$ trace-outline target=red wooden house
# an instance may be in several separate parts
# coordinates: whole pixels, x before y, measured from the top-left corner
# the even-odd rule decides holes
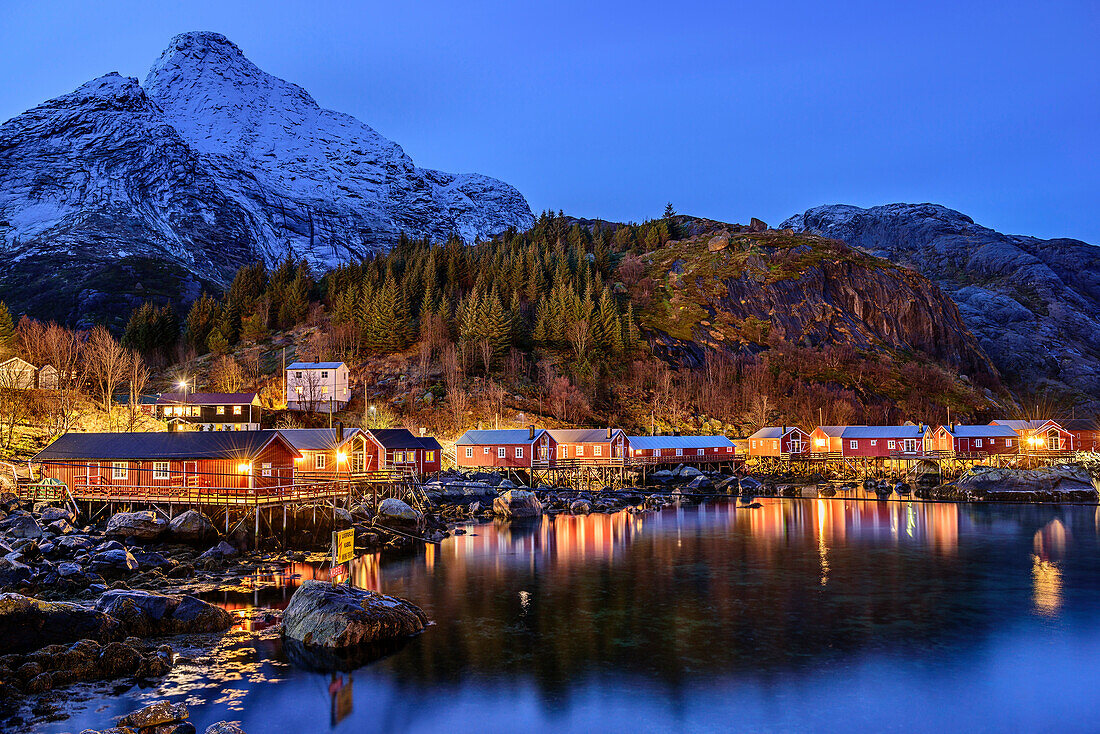
[[[66,433],[33,458],[41,465],[42,477],[61,480],[78,497],[103,491],[140,496],[170,495],[173,488],[222,488],[255,490],[292,484],[294,459],[301,455],[278,431],[140,433]]]
[[[817,426],[810,434],[810,451],[814,454],[842,454],[842,439],[843,431],[851,426]]]
[[[547,431],[556,447],[554,459],[558,462],[567,461],[594,464],[608,464],[616,462],[621,463],[626,456],[626,435],[622,430],[609,427],[605,429],[552,429]]]
[[[1071,444],[1074,451],[1100,451],[1100,426],[1095,420],[1085,419],[1065,419],[1058,422],[1061,428],[1071,434]]]
[[[548,466],[553,459],[556,445],[548,431],[532,427],[524,429],[470,430],[456,441],[456,457],[459,468],[504,468],[529,469],[533,466]]]
[[[1014,453],[1019,450],[1019,441],[1016,431],[1009,426],[993,425],[962,425],[957,424],[950,426],[941,425],[935,428],[929,427],[925,434],[924,447],[929,451],[962,455],[988,455]]]
[[[1066,428],[1061,421],[1048,420],[1043,422],[1031,432],[1027,439],[1026,450],[1035,453],[1054,453],[1079,450],[1080,438],[1075,432]]]
[[[391,429],[369,429],[365,431],[368,456],[367,463],[368,470],[381,469],[408,469],[420,474],[431,474],[441,470],[441,446],[435,438],[426,436],[417,436],[404,427]]]
[[[732,461],[736,454],[734,444],[725,436],[631,436],[627,437],[627,457],[640,463],[660,463],[711,462]]]
[[[799,427],[764,427],[749,437],[749,455],[754,456],[778,456],[786,454],[801,454],[810,451],[810,435]]]
[[[360,429],[336,427],[316,429],[283,429],[279,431],[289,443],[299,451],[300,457],[295,462],[296,475],[311,479],[329,479],[364,471],[368,461],[365,435]]]
[[[923,450],[923,441],[927,428],[922,425],[906,425],[904,426],[849,426],[842,432],[842,455],[847,458],[878,458],[903,457],[907,455],[919,455]]]

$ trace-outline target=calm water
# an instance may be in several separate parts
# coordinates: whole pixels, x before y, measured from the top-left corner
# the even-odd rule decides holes
[[[126,693],[97,703],[43,731],[80,731],[164,695],[189,702],[198,729],[221,718],[240,720],[247,732],[432,732],[453,730],[546,732],[751,731],[829,732],[876,731],[1098,731],[1100,726],[1100,518],[1096,507],[980,506],[849,500],[774,500],[753,511],[722,504],[652,514],[546,518],[534,524],[484,524],[411,558],[379,564],[373,556],[359,560],[353,571],[357,584],[408,597],[423,607],[436,624],[395,653],[354,672],[332,676],[288,666],[276,634],[239,635],[223,643],[217,663],[203,657],[200,671],[180,667],[159,689]],[[228,606],[282,606],[291,588],[221,597]],[[311,567],[294,568],[308,578]]]

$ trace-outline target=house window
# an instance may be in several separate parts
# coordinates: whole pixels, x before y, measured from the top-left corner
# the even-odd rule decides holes
[[[751,446],[752,448],[756,448],[756,441],[754,440],[751,441]]]
[[[858,449],[858,441],[856,440],[851,440],[850,443],[850,449]]]
[[[487,446],[483,448],[483,454],[488,455],[490,454],[490,447]]]
[[[877,444],[877,440],[872,439],[869,444],[873,447],[875,447]]]
[[[169,477],[169,462],[154,462],[153,467],[153,479],[158,480],[167,480]]]
[[[703,456],[704,454],[704,450],[702,449],[697,449],[697,455],[699,456]]]
[[[261,476],[268,477],[272,476],[272,463],[261,463]]]
[[[989,443],[991,447],[995,445],[996,439],[994,438],[990,438],[989,441]]]
[[[217,406],[216,410],[216,414],[219,415],[224,415],[225,411],[225,406]]]
[[[435,458],[434,456],[435,452],[434,451],[426,451],[424,455],[424,462],[429,463],[434,462]]]
[[[896,442],[893,440],[889,440],[888,443],[888,449],[891,450],[895,450],[896,446]],[[872,444],[874,443],[873,441]]]
[[[295,374],[295,378],[297,379],[301,379],[303,374],[301,371],[296,371]]]
[[[322,371],[321,374],[321,379],[328,379],[328,372],[326,371]]]
[[[1006,438],[1005,441],[1005,446],[1007,447],[1011,447],[1012,443],[1012,439],[1010,438]]]
[[[568,459],[568,447],[563,445],[558,447],[558,459]]]
[[[683,454],[683,450],[679,448],[675,449],[675,455],[678,456],[682,456]]]
[[[778,440],[774,440],[773,443],[773,449],[776,449],[776,451],[779,447],[779,442]]]
[[[322,470],[326,468],[326,464],[327,458],[324,453],[316,453],[314,459],[315,469]]]
[[[394,453],[394,463],[405,463],[405,452],[399,451]]]
[[[576,448],[575,455],[578,457],[584,456],[584,448],[583,446],[579,446],[577,447]]]
[[[300,396],[303,392],[303,387],[299,385],[295,387],[296,394]]]
[[[602,446],[598,445],[594,447],[594,455],[597,456],[602,456]]]
[[[975,446],[979,448],[983,445],[982,439],[975,439]]]
[[[242,407],[240,406],[234,406],[233,409],[233,414],[238,416],[242,414]]]
[[[112,479],[119,480],[128,480],[128,466],[127,462],[113,462],[112,467]]]
[[[733,447],[731,446],[727,446],[726,449],[726,453],[733,453]]]
[[[328,386],[321,386],[321,394],[323,395],[327,395],[328,393]]]
[[[473,454],[473,450],[472,447],[467,447],[465,451],[466,451],[466,458],[472,458]]]
[[[191,416],[193,417],[197,417],[201,415],[201,411],[200,407],[196,406],[191,408]]]
[[[515,450],[515,458],[520,459],[522,459],[524,455],[522,447],[516,447]]]
[[[506,448],[504,447],[500,447],[499,446],[497,456],[502,459],[506,457]]]

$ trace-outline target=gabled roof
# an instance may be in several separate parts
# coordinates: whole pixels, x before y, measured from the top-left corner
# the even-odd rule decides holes
[[[5,360],[0,361],[0,369],[12,363],[19,363],[34,370],[39,369],[32,364],[18,357],[11,357]],[[11,365],[14,367],[15,365]]]
[[[910,425],[906,426],[849,426],[842,432],[842,438],[849,439],[871,438],[875,439],[882,438],[890,439],[923,438],[925,431],[925,427]]]
[[[691,449],[722,448],[733,446],[732,442],[725,436],[712,435],[708,436],[678,436],[661,435],[657,436],[627,436],[630,446],[633,450],[653,450],[669,448]]]
[[[814,431],[820,431],[825,435],[829,437],[841,437],[845,429],[852,426],[817,426]]]
[[[604,443],[609,441],[606,428],[600,428],[596,429],[549,429],[547,431],[554,440],[559,443]],[[622,433],[621,429],[612,429],[612,438],[617,434]]]
[[[337,369],[345,364],[342,362],[295,362],[287,366],[287,370],[294,369]]]
[[[283,443],[295,456],[299,453],[278,430],[228,431],[215,432],[193,431],[176,432],[68,433],[61,436],[33,458],[37,461],[79,459],[122,460],[162,459],[212,459],[219,458],[240,459],[254,457],[273,442]]]
[[[527,429],[495,429],[491,430],[468,430],[456,441],[456,445],[519,444],[528,444],[540,438],[546,431],[542,429],[537,429],[532,440]]]
[[[418,437],[406,428],[393,428],[391,429],[370,429],[365,432],[374,438],[383,448],[391,450],[412,449],[438,450],[441,448],[437,440],[431,437]]]
[[[156,400],[157,405],[170,404],[211,405],[258,405],[258,394],[254,392],[236,393],[163,393]]]
[[[280,429],[279,433],[296,449],[300,451],[321,451],[334,450],[345,445],[362,432],[357,428],[344,428],[343,440],[338,440],[339,429],[333,428],[322,428],[320,429]]]
[[[953,426],[939,426],[952,436],[959,438],[1011,437],[1016,437],[1016,431],[1009,426],[997,425],[957,425]]]
[[[786,427],[766,427],[762,428],[748,438],[752,439],[776,439],[795,431],[807,433],[796,426],[788,426]]]
[[[996,425],[1009,426],[1018,432],[1028,430],[1034,430],[1048,421],[1044,420],[1031,420],[1009,419],[998,419],[991,422],[991,425]]]

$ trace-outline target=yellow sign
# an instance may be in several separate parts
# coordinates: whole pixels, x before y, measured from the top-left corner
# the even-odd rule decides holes
[[[355,542],[355,533],[354,528],[338,531],[333,533],[333,565],[341,564],[351,560],[355,557],[354,540]]]

